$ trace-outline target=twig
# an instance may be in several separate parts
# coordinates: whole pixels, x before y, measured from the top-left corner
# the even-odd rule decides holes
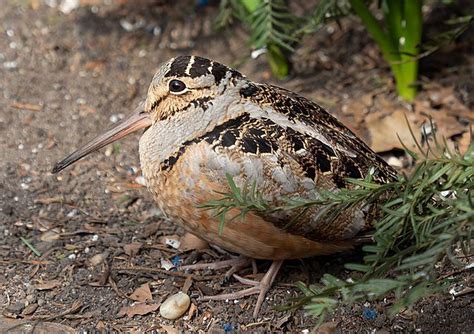
[[[133,300],[125,294],[125,293],[120,290],[115,282],[111,276],[109,274],[108,278],[108,282],[112,288],[117,294],[118,295],[123,298],[130,300]]]
[[[157,274],[161,274],[167,276],[171,276],[178,277],[186,279],[190,276],[190,274],[172,271],[168,271],[163,269],[156,268],[138,267],[113,267],[112,269],[116,271],[126,271],[152,273]],[[196,281],[207,281],[222,277],[222,275],[213,275],[207,276],[195,275],[191,275],[192,279]]]
[[[71,314],[76,312],[81,308],[83,304],[81,300],[77,300],[72,303],[71,307],[60,313],[53,315],[41,315],[33,316],[26,319],[31,320],[45,320],[49,321],[55,319],[63,317],[66,315]]]
[[[10,104],[11,107],[17,109],[22,109],[37,112],[42,110],[42,106],[37,104],[23,103],[15,101]]]

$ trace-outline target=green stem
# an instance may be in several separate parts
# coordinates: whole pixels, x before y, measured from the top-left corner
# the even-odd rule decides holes
[[[289,72],[289,65],[286,57],[279,46],[274,43],[269,43],[266,45],[267,51],[267,61],[269,65],[273,75],[277,78],[281,80],[288,76]],[[262,4],[263,0],[240,0],[242,4],[249,13],[249,14],[253,14]],[[270,26],[268,29],[272,29]],[[271,24],[271,22],[268,23]]]
[[[379,46],[385,60],[389,63],[395,79],[398,93],[401,97],[409,101],[413,100],[417,91],[415,85],[417,78],[418,66],[418,62],[416,58],[418,51],[417,47],[421,39],[422,18],[421,11],[422,0],[384,0],[383,7],[387,28],[387,32],[384,31],[382,27],[373,15],[363,0],[349,0],[354,11],[359,17],[375,41]]]
[[[242,5],[244,6],[249,13],[253,13],[260,5],[262,1],[263,0],[241,0]]]
[[[417,88],[415,85],[418,75],[418,61],[417,57],[419,53],[419,49],[418,47],[421,41],[422,27],[422,13],[421,9],[422,5],[422,0],[405,0],[403,3],[403,15],[401,23],[401,27],[402,35],[399,40],[399,48],[400,50],[402,63],[400,65],[404,74],[404,79],[403,83],[406,87],[401,87],[403,94],[401,94],[402,97],[409,101],[413,100],[417,92]]]
[[[384,31],[376,19],[372,14],[368,8],[363,0],[349,0],[352,7],[354,11],[360,18],[375,41],[379,46],[385,59],[390,63],[400,61],[400,59],[396,45],[392,41]]]

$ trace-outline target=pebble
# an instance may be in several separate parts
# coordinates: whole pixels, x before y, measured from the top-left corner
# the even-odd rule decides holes
[[[173,295],[168,298],[164,301],[160,307],[160,315],[164,318],[171,320],[174,320],[182,316],[186,312],[190,305],[190,297],[186,294],[182,292]]]
[[[7,61],[3,63],[3,67],[7,69],[13,69],[18,67],[18,62],[16,61]]]

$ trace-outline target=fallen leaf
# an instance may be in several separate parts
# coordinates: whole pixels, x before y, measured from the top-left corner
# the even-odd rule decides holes
[[[191,302],[190,308],[189,308],[187,316],[187,320],[191,320],[195,313],[198,309],[196,305],[192,303]]]
[[[125,253],[131,257],[135,256],[139,251],[142,247],[143,245],[142,243],[135,242],[126,245],[125,244],[123,248]]]
[[[52,242],[57,240],[60,238],[60,234],[57,232],[53,230],[49,230],[41,234],[40,239],[42,241],[48,242]]]
[[[106,328],[107,328],[106,324],[101,320],[99,320],[96,325],[96,329],[98,329],[102,334],[102,332],[106,332]]]
[[[103,262],[107,257],[108,256],[108,252],[104,252],[95,255],[88,259],[89,264],[92,266],[96,266]]]
[[[187,293],[193,282],[192,277],[193,276],[188,276],[185,281],[183,285],[182,291],[185,293]]]
[[[415,122],[416,119],[414,115],[405,109],[397,109],[390,114],[382,115],[378,113],[372,113],[366,116],[365,119],[370,138],[370,147],[376,152],[385,152],[396,148],[403,149],[401,142],[403,142],[409,149],[416,150],[416,146],[407,124],[407,118],[415,134],[421,133],[420,132]],[[416,140],[420,140],[420,135]]]
[[[141,232],[139,235],[140,238],[147,238],[151,236],[157,232],[160,228],[161,223],[159,220],[158,222],[154,222],[146,225],[141,228]]]
[[[31,315],[37,310],[38,306],[38,304],[34,303],[35,304],[30,304],[27,306],[25,308],[22,312],[22,315]]]
[[[458,143],[459,149],[461,153],[465,153],[467,150],[470,144],[472,143],[473,139],[471,136],[470,132],[465,132],[462,136]]]
[[[293,315],[290,313],[285,316],[281,318],[277,321],[275,326],[277,327],[275,328],[280,328],[286,323],[291,319],[289,318]]]
[[[120,309],[117,315],[118,317],[129,316],[127,317],[132,317],[135,315],[143,315],[156,311],[160,306],[160,304],[155,304],[157,303],[152,304],[140,303],[136,303],[129,306],[125,306]]]
[[[34,285],[36,289],[41,291],[46,290],[50,290],[55,288],[61,285],[61,281],[57,280],[53,280],[49,281],[38,283]]]
[[[179,250],[181,251],[196,250],[201,250],[209,248],[209,244],[204,240],[190,233],[186,233],[181,237],[180,242]]]
[[[326,322],[321,325],[316,332],[316,334],[332,334],[336,333],[337,330],[339,325],[339,322]]]
[[[180,334],[180,331],[174,327],[169,325],[161,325],[161,328],[165,330],[167,334]]]
[[[50,322],[44,322],[40,321],[34,322],[34,327],[31,320],[18,320],[10,319],[0,316],[0,333],[32,333],[34,328],[34,333],[52,333],[73,334],[77,333],[76,330],[71,327],[67,326],[63,324]]]
[[[150,288],[148,283],[144,283],[146,284],[143,284],[134,291],[129,297],[130,298],[136,301],[143,302],[147,300],[152,300],[153,298],[151,293]]]

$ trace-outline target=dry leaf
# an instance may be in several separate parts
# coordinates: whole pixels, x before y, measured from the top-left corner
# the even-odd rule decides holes
[[[50,290],[55,288],[61,285],[61,281],[57,280],[52,280],[46,282],[38,283],[34,285],[36,289],[41,291],[44,290]]]
[[[467,150],[473,139],[472,140],[470,132],[465,132],[462,136],[458,143],[459,149],[461,153],[465,153]]]
[[[143,284],[132,293],[129,297],[130,298],[136,301],[143,302],[147,301],[145,300],[150,300],[150,302],[153,298],[151,293],[150,288],[148,283],[144,283],[146,284]]]
[[[159,220],[158,222],[154,222],[146,225],[141,228],[141,232],[139,235],[140,238],[147,238],[155,234],[160,228],[161,223]]]
[[[187,293],[193,282],[192,280],[192,276],[191,275],[187,277],[183,285],[182,291],[185,293]]]
[[[41,234],[40,239],[42,241],[48,242],[52,242],[57,240],[60,238],[60,234],[53,230],[49,230]]]
[[[135,256],[139,251],[142,248],[143,244],[141,243],[136,242],[125,245],[123,248],[124,248],[124,252],[131,257]]]
[[[201,250],[209,248],[209,247],[208,243],[204,240],[190,233],[185,233],[183,237],[181,237],[180,242],[179,250],[181,251],[196,250]]]
[[[316,332],[316,334],[333,334],[337,331],[339,323],[337,322],[326,322],[321,325]]]
[[[174,327],[169,325],[161,325],[161,328],[165,330],[167,334],[180,334],[180,331]]]
[[[101,333],[105,331],[107,327],[105,323],[101,320],[100,319],[97,323],[96,327]]]
[[[101,263],[107,258],[108,254],[108,252],[104,252],[95,255],[90,258],[89,259],[88,261],[91,266],[95,266]]]
[[[0,316],[0,333],[54,333],[69,334],[73,334],[77,333],[76,330],[71,327],[67,326],[63,324],[50,322],[34,322],[34,327],[31,320],[22,320],[10,319]]]
[[[405,109],[398,109],[387,115],[382,115],[378,113],[372,113],[366,116],[365,120],[370,137],[370,147],[376,152],[384,152],[389,151],[395,148],[403,149],[400,140],[410,149],[416,150],[416,146],[412,136],[407,125],[407,117],[415,134],[420,133],[418,126],[414,124],[415,116]]]
[[[198,309],[196,305],[192,303],[191,303],[190,307],[188,311],[187,318],[189,320],[191,320],[195,313]]]
[[[135,315],[144,315],[155,311],[159,308],[160,304],[155,304],[157,303],[152,304],[140,303],[136,303],[130,306],[125,306],[120,309],[117,315],[119,317],[121,317],[127,315],[128,317],[132,317]]]

